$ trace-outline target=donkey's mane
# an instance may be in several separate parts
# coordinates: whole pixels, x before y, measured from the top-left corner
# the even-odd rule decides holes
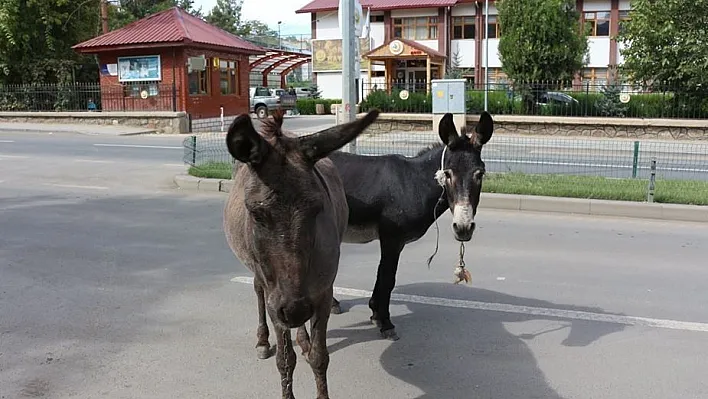
[[[416,156],[420,156],[429,152],[433,150],[442,146],[443,146],[443,143],[437,142],[439,143],[434,143],[420,150],[416,155]]]
[[[459,148],[459,146],[471,145],[471,137],[469,136],[469,132],[473,131],[468,127],[461,130],[460,135],[450,146],[451,149]],[[442,142],[437,142],[426,147],[420,150],[415,156],[420,156],[425,154],[431,151],[444,145]]]
[[[266,119],[262,124],[261,135],[268,139],[276,138],[283,136],[283,132],[282,127],[284,119],[284,112],[281,108],[273,112],[273,119]]]

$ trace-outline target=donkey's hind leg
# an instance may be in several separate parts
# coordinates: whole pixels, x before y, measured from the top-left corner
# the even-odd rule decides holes
[[[305,324],[297,329],[296,340],[298,345],[301,349],[303,355],[307,356],[310,351],[311,347],[311,342],[310,337],[306,329]]]
[[[333,296],[332,301],[331,314],[341,314],[342,312],[341,306],[339,301],[335,298]]]
[[[260,279],[256,278],[254,281],[254,288],[256,293],[258,304],[258,314],[259,322],[257,332],[257,343],[256,347],[257,351],[257,355],[259,359],[267,359],[272,356],[272,351],[269,342],[269,331],[266,316],[264,287]]]

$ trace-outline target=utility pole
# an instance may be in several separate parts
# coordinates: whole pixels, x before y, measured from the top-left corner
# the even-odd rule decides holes
[[[489,5],[488,0],[485,0],[485,75],[484,106],[484,110],[488,112],[488,101],[489,79],[489,25],[488,21],[489,15]]]
[[[355,28],[355,0],[340,0],[341,25],[340,29],[342,34],[342,94],[343,122],[345,123],[356,120],[356,80],[358,72],[356,69],[356,50],[357,38]],[[356,139],[349,143],[349,151],[356,154]]]
[[[108,0],[101,0],[100,3],[100,9],[102,25],[103,34],[105,34],[109,32],[108,20]]]

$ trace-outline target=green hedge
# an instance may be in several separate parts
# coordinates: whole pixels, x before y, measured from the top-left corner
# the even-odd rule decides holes
[[[306,98],[302,99],[298,99],[296,103],[297,109],[301,115],[316,115],[316,104],[323,104],[325,109],[325,114],[331,114],[331,104],[341,104],[343,100],[339,99],[319,99]]]
[[[602,93],[596,92],[572,92],[568,94],[579,102],[571,105],[556,105],[538,106],[537,115],[560,116],[618,116],[644,118],[708,118],[708,98],[699,101],[676,98],[670,93],[632,94],[630,103],[620,105],[624,110],[623,115],[604,115],[601,111],[600,103],[608,101],[606,96]],[[428,94],[411,92],[408,99],[402,100],[399,95],[400,90],[394,89],[390,95],[384,90],[374,91],[368,95],[366,99],[362,101],[360,111],[365,112],[373,108],[379,108],[382,112],[395,113],[432,113],[432,96]],[[489,91],[488,96],[488,108],[491,113],[496,115],[505,114],[524,115],[525,111],[517,93],[508,93],[504,91]],[[467,112],[473,114],[481,112],[484,108],[484,91],[467,91]]]
[[[385,91],[381,90],[373,91],[360,103],[360,112],[367,112],[368,110],[376,108],[385,113],[432,113],[432,95],[423,93],[410,92],[409,97],[405,100],[400,99],[400,89],[393,89],[391,96]]]

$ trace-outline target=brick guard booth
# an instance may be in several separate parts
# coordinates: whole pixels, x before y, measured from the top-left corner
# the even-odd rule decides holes
[[[189,115],[190,120],[219,117],[223,106],[224,115],[235,115],[249,112],[249,92],[250,56],[266,55],[266,50],[232,34],[213,26],[177,7],[172,8],[149,16],[118,29],[73,46],[74,51],[86,54],[96,54],[99,61],[102,111],[184,111]]]

